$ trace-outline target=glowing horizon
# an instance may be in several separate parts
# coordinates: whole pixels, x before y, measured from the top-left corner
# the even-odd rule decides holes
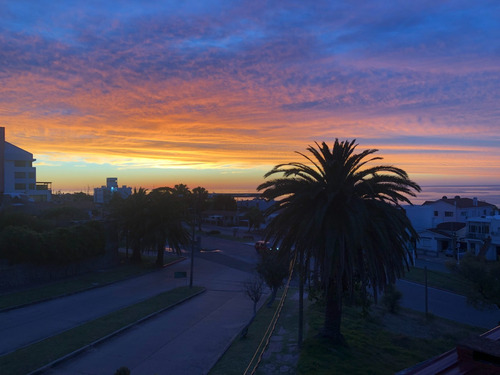
[[[315,142],[357,139],[358,150],[377,148],[385,163],[402,167],[418,184],[500,184],[500,137],[499,133],[500,71],[498,50],[500,5],[489,2],[397,2],[387,6],[385,2],[351,5],[352,2],[272,3],[262,7],[250,1],[143,4],[139,1],[126,1],[115,4],[84,2],[73,5],[63,2],[44,4],[34,1],[7,0],[0,18],[0,126],[6,127],[6,140],[34,154],[39,181],[53,181],[53,191],[83,191],[104,185],[106,177],[117,177],[120,185],[150,188],[184,183],[193,188],[200,185],[211,191],[253,191],[263,180],[263,175],[278,163],[303,160],[294,151],[302,152]]]

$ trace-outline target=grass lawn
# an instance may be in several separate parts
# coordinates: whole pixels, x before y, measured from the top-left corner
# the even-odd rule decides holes
[[[297,369],[298,374],[385,374],[393,373],[412,366],[454,348],[457,341],[473,335],[481,334],[484,330],[435,317],[427,320],[423,314],[409,310],[402,309],[398,315],[385,313],[382,308],[376,306],[369,318],[362,318],[357,308],[345,307],[342,325],[342,331],[348,343],[348,347],[334,347],[324,340],[315,336],[322,324],[323,320],[322,307],[315,305],[308,311],[310,328],[309,335],[304,344]]]
[[[98,340],[111,334],[120,329],[154,313],[168,308],[203,291],[201,287],[181,287],[160,294],[149,299],[114,312],[64,332],[0,357],[0,368],[2,374],[25,374],[33,371]]]
[[[143,257],[143,262],[140,264],[131,264],[124,261],[119,266],[51,283],[39,286],[20,290],[12,293],[8,293],[0,295],[0,310],[37,302],[56,297],[78,292],[144,274],[158,269],[154,263],[155,259],[150,257]],[[165,255],[165,265],[180,258],[174,255]]]
[[[447,290],[458,294],[465,295],[470,291],[472,287],[470,283],[455,273],[450,273],[427,270],[427,278],[428,286]],[[421,268],[412,267],[409,272],[406,272],[404,278],[406,280],[424,284],[425,282],[425,270]]]
[[[342,327],[342,331],[348,343],[348,347],[334,347],[316,336],[323,322],[322,306],[310,305],[305,312],[307,335],[300,352],[297,346],[298,306],[296,290],[291,289],[269,346],[257,370],[256,374],[357,374],[389,374],[417,364],[425,360],[454,348],[457,341],[473,335],[483,333],[483,329],[463,325],[433,316],[427,320],[423,314],[402,308],[397,315],[386,313],[381,306],[372,306],[371,315],[367,318],[362,317],[358,308],[345,306]],[[250,327],[247,338],[243,339],[237,337],[224,355],[212,369],[209,375],[244,374],[275,311],[264,306],[259,310],[256,318]]]

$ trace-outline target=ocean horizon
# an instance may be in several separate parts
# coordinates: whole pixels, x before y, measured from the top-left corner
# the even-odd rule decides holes
[[[488,203],[493,204],[500,208],[500,185],[434,185],[430,186],[421,186],[422,190],[417,196],[411,200],[414,205],[419,205],[427,201],[434,201],[440,199],[444,196],[451,198],[458,196],[465,198],[472,198],[477,197],[479,201],[484,201]]]

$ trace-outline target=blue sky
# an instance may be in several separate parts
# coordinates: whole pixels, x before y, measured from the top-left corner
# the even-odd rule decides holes
[[[500,184],[499,110],[500,94],[500,3],[496,1],[370,1],[318,1],[311,4],[300,1],[220,1],[111,2],[89,1],[6,1],[2,2],[0,17],[0,124],[6,127],[7,140],[35,154],[40,179],[52,181],[56,190],[78,190],[103,184],[107,176],[119,177],[119,183],[148,188],[185,182],[192,187],[200,185],[212,190],[254,190],[272,165],[297,159],[296,151],[302,151],[315,141],[333,142],[334,138],[358,140],[359,149],[378,148],[385,161],[403,168],[420,184]]]

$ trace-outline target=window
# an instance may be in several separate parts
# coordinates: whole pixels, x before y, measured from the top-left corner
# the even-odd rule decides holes
[[[467,212],[465,211],[463,211],[459,214],[462,216],[467,216]]]
[[[15,172],[15,178],[18,179],[24,179],[26,177],[26,173],[24,172]]]
[[[453,212],[449,211],[445,211],[445,217],[453,217]]]
[[[437,217],[438,215],[438,211],[434,211],[434,216]]]
[[[35,184],[31,183],[29,185],[29,190],[35,190]]]
[[[36,173],[34,172],[29,172],[28,174],[28,178],[33,179],[37,178],[36,177]]]
[[[16,183],[15,186],[15,190],[19,190],[23,191],[26,190],[26,185],[21,183]]]
[[[26,167],[26,162],[24,161],[17,160],[15,161],[14,162],[14,166],[17,167]]]

